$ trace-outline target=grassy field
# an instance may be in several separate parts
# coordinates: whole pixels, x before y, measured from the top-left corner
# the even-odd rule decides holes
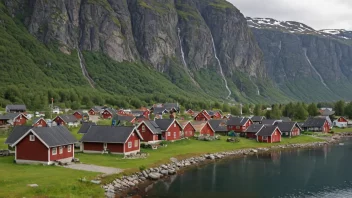
[[[77,133],[79,130],[81,126],[80,125],[77,127],[73,127],[69,128],[69,130],[71,133],[78,141],[82,138],[83,134],[79,134]]]
[[[6,139],[6,137],[0,136],[0,150],[3,149],[7,149],[7,145],[4,144],[4,143]]]
[[[300,137],[288,138],[282,138],[282,142],[280,143],[269,144],[265,143],[259,143],[253,140],[249,140],[242,137],[240,143],[229,143],[225,141],[226,137],[222,137],[222,140],[213,141],[209,142],[205,141],[191,140],[193,139],[178,141],[173,143],[169,143],[167,147],[160,148],[156,150],[148,149],[142,149],[142,151],[150,153],[150,156],[146,159],[122,159],[122,156],[110,155],[93,154],[89,154],[77,153],[76,156],[84,163],[101,165],[103,166],[116,167],[124,169],[129,169],[134,171],[139,170],[139,166],[144,166],[148,167],[168,162],[171,157],[176,157],[180,159],[203,154],[247,148],[266,147],[281,144],[300,143],[304,143],[321,141],[321,139],[319,138],[308,136],[298,136]]]
[[[336,128],[338,127],[334,128],[331,130],[338,133],[341,132],[352,132],[352,128]]]
[[[92,179],[97,176],[97,173],[91,172],[81,171],[52,166],[32,165],[18,165],[13,163],[14,157],[0,157],[0,197],[8,197],[6,198],[15,197],[103,197],[104,195],[103,190],[98,185],[77,181],[81,178],[86,177],[86,179]],[[37,184],[40,186],[36,188],[31,188],[27,186],[29,184]]]

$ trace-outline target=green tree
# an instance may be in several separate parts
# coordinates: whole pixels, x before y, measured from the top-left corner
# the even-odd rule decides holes
[[[222,111],[225,112],[230,112],[231,110],[231,109],[228,103],[224,103],[222,107]]]
[[[242,106],[242,113],[245,115],[249,115],[250,113],[249,106],[250,105],[246,104]]]
[[[261,111],[262,105],[260,104],[256,104],[254,108],[253,113],[255,116],[260,116],[262,113],[262,109]]]
[[[335,115],[342,116],[344,115],[345,103],[344,101],[340,100],[341,101],[337,101],[334,106],[335,114]]]
[[[346,116],[348,116],[349,119],[352,119],[352,103],[351,102],[347,105],[346,106],[344,111]]]
[[[234,115],[240,115],[240,111],[236,106],[232,106],[230,109],[231,114]]]
[[[307,119],[308,115],[308,111],[306,110],[302,104],[298,103],[295,105],[295,109],[294,118],[298,120],[303,120]]]
[[[75,101],[71,103],[71,109],[75,110],[80,109],[80,103],[77,101]]]
[[[220,103],[216,101],[214,104],[213,108],[217,109],[221,109],[221,104]]]
[[[276,104],[272,106],[272,110],[270,111],[266,111],[269,112],[269,117],[272,119],[279,119],[281,116],[281,112],[278,104]]]
[[[308,112],[310,116],[317,116],[319,114],[317,106],[315,103],[311,103],[308,107]]]

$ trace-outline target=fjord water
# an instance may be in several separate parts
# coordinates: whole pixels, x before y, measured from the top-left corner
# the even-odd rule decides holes
[[[345,141],[344,145],[327,145],[323,147],[312,149],[301,149],[286,151],[278,151],[266,154],[251,156],[247,156],[243,158],[229,159],[206,165],[192,168],[181,175],[176,175],[164,181],[159,181],[153,184],[151,189],[147,193],[147,197],[219,197],[287,197],[291,198],[296,197],[312,197],[317,198],[332,197],[336,198],[347,197],[352,197],[352,139]]]

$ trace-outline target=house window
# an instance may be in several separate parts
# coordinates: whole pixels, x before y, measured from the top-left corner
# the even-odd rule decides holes
[[[72,145],[68,145],[68,152],[71,152],[72,150]]]
[[[145,127],[146,126],[142,125],[142,132],[145,132]]]
[[[28,136],[30,137],[30,139],[29,137],[30,141],[35,141],[35,136],[33,135]]]
[[[105,150],[107,147],[107,143],[103,143],[105,144],[103,146]]]
[[[176,127],[176,123],[174,123],[174,127]]]
[[[240,129],[240,126],[236,126],[236,129]]]
[[[63,153],[63,149],[60,145],[59,150],[59,154],[62,154]]]
[[[174,132],[174,138],[176,138],[176,132]]]
[[[263,140],[267,140],[267,138],[269,137],[265,136],[264,135]]]
[[[139,141],[137,140],[136,139],[134,143],[135,147],[138,147],[139,145]]]
[[[128,148],[132,148],[132,142],[128,142]]]
[[[287,131],[286,133],[287,137],[289,134]]]
[[[55,147],[56,148],[52,148],[52,155],[57,155],[57,148]]]
[[[171,136],[171,133],[169,132],[167,132],[168,136]]]

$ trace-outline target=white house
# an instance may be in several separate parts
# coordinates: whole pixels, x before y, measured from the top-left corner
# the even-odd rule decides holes
[[[339,118],[333,121],[333,126],[341,128],[343,128],[347,127],[348,123],[348,120],[347,119],[343,117],[339,117]]]

